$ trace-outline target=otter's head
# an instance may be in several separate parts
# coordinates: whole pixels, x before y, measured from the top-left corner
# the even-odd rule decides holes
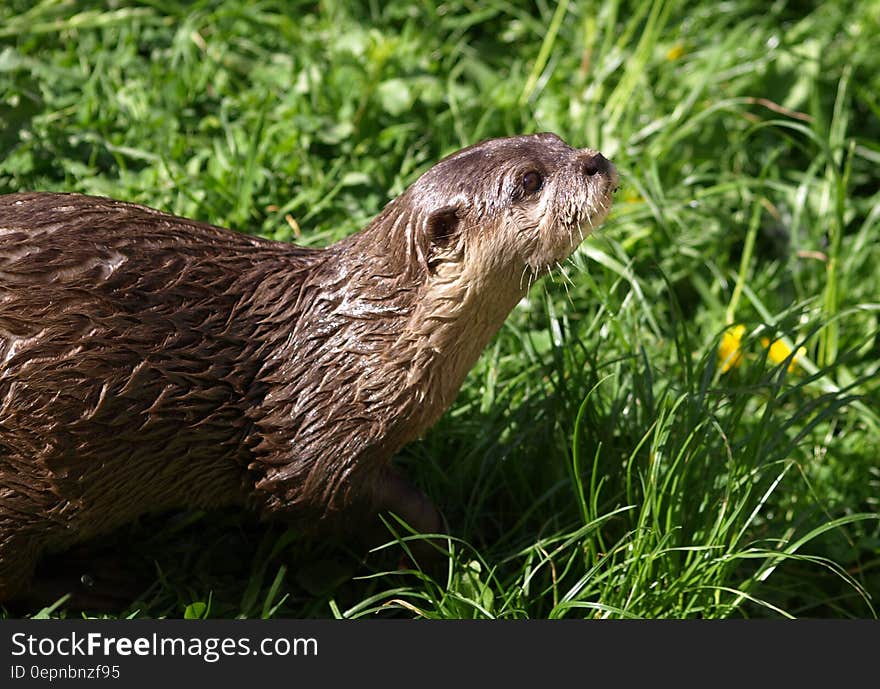
[[[410,429],[426,428],[451,401],[469,368],[534,280],[565,259],[606,216],[618,178],[613,165],[595,150],[571,148],[556,135],[546,133],[485,141],[455,153],[433,166],[387,207],[363,232],[351,237],[360,250],[345,253],[358,258],[353,270],[368,288],[369,308],[376,309],[394,305],[402,320],[389,324],[388,335],[396,344],[389,349],[380,342],[384,366],[394,360],[407,384],[400,389],[418,388],[421,421]]]
[[[334,317],[351,321],[338,331],[348,338],[345,351],[360,352],[365,383],[352,389],[379,407],[392,409],[396,423],[406,423],[399,442],[407,442],[431,424],[452,401],[470,367],[534,280],[567,258],[607,214],[617,182],[615,167],[596,150],[571,148],[556,135],[546,133],[485,141],[457,152],[435,164],[390,204],[362,231],[338,242],[328,276],[341,293],[340,304],[325,298],[321,304],[332,305]]]
[[[596,150],[571,148],[555,134],[542,134],[489,140],[456,152],[433,166],[408,189],[400,200],[418,214],[408,222],[408,242],[430,274],[447,280],[479,274],[514,275],[519,283],[528,271],[537,276],[567,258],[577,246],[606,217],[618,179],[614,166]]]

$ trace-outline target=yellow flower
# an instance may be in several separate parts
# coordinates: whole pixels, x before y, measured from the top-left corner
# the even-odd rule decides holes
[[[769,348],[768,357],[774,364],[779,364],[785,361],[792,353],[792,349],[781,339],[776,339],[771,343],[768,338],[762,338],[761,342],[765,348]],[[806,354],[805,347],[799,347],[797,351],[790,361],[787,368],[788,372],[794,371],[798,359]]]
[[[718,350],[718,362],[722,373],[725,373],[733,367],[738,367],[742,360],[741,341],[746,329],[744,325],[738,324],[728,328],[723,335]]]
[[[644,201],[644,199],[635,187],[625,186],[623,192],[623,201],[627,203],[633,203],[640,202]]]
[[[668,50],[666,54],[666,59],[669,61],[674,61],[680,58],[685,52],[684,46],[680,43],[677,43]]]

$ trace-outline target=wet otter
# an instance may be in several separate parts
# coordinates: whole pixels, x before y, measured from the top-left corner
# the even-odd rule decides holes
[[[39,555],[109,531],[149,511],[242,504],[266,516],[324,523],[352,510],[392,510],[425,532],[441,525],[433,504],[389,467],[392,455],[432,425],[452,401],[469,369],[533,280],[565,258],[606,215],[617,177],[613,166],[597,151],[571,148],[553,134],[489,140],[453,154],[431,168],[362,230],[324,249],[309,249],[245,235],[128,203],[79,195],[29,193],[0,196],[0,602],[26,587]]]

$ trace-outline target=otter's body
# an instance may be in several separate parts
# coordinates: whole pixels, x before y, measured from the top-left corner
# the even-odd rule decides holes
[[[491,141],[466,149],[436,165],[360,232],[322,250],[260,239],[122,202],[78,195],[31,193],[0,197],[0,602],[25,587],[39,555],[106,532],[142,514],[184,507],[212,508],[237,503],[270,516],[323,524],[348,511],[393,509],[422,529],[440,527],[432,504],[392,472],[390,458],[435,421],[453,399],[472,364],[536,275],[567,255],[607,210],[617,175],[596,152],[573,150],[552,134]]]

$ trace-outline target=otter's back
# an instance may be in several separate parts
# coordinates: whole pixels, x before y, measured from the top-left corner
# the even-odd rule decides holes
[[[240,499],[252,430],[245,410],[257,403],[261,391],[254,379],[261,362],[261,324],[271,306],[259,297],[282,272],[289,281],[299,262],[307,262],[307,250],[258,239],[118,201],[65,194],[22,194],[0,197],[0,525],[15,518],[19,533],[26,514],[41,519],[55,515],[69,521],[81,509],[101,516],[95,532],[144,512],[194,504],[208,507]],[[89,536],[89,517],[84,513],[79,520],[82,538]]]

